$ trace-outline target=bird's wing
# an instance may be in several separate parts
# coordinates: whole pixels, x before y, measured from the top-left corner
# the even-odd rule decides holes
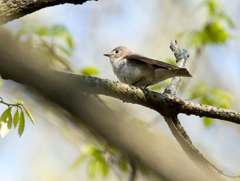
[[[170,64],[160,61],[148,58],[141,55],[135,54],[133,55],[128,55],[125,57],[127,60],[134,61],[140,61],[144,62],[148,64],[150,64],[159,68],[172,69],[179,69],[179,67],[174,65]]]

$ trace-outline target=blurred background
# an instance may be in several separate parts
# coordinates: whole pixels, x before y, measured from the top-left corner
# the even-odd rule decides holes
[[[217,1],[209,0],[152,0],[151,2],[143,0],[121,1],[100,0],[87,2],[82,5],[72,5],[66,4],[43,9],[2,26],[12,32],[12,38],[29,47],[30,52],[47,54],[48,58],[43,61],[53,69],[80,74],[95,76],[105,79],[117,80],[112,70],[109,59],[102,55],[121,45],[128,47],[133,51],[158,60],[174,63],[174,56],[169,47],[171,39],[177,39],[180,47],[186,49],[190,55],[186,67],[193,76],[191,79],[187,78],[182,79],[177,94],[181,98],[201,103],[235,110],[240,112],[240,93],[240,63],[239,18],[240,14],[239,10],[240,2],[233,0],[221,0]],[[41,97],[37,96],[27,88],[10,81],[4,81],[0,89],[0,94],[5,102],[12,103],[14,99],[21,99],[29,110],[34,118],[36,126],[32,125],[30,120],[26,117],[25,131],[19,140],[17,129],[12,129],[4,138],[0,138],[0,171],[2,180],[13,181],[33,180],[38,181],[59,180],[64,181],[87,180],[121,180],[126,180],[129,174],[127,165],[124,161],[116,166],[110,165],[105,161],[100,160],[105,157],[100,154],[102,146],[92,142],[91,137],[69,123],[66,117],[59,113],[56,108]],[[240,173],[240,145],[236,144],[240,141],[240,129],[239,125],[226,122],[193,116],[179,115],[180,120],[195,145],[206,158],[226,173],[236,175]],[[106,105],[123,116],[123,119],[128,119],[146,125],[146,129],[152,126],[175,140],[162,117],[156,112],[144,107],[125,103],[109,97],[100,96]],[[154,91],[163,92],[164,88],[169,84],[169,80],[149,88]],[[137,180],[149,180],[147,175],[139,173]],[[0,113],[4,112],[8,106],[0,104]],[[116,175],[116,170],[120,171]]]

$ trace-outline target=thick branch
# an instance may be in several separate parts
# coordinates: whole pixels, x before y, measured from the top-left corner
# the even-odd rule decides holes
[[[0,3],[0,25],[3,24],[4,24],[12,20],[17,19],[31,13],[41,9],[47,7],[53,6],[66,3],[77,4],[82,4],[89,0],[1,0]]]
[[[163,93],[159,93],[141,89],[136,87],[109,80],[93,77],[71,74],[59,72],[54,73],[64,81],[72,82],[76,86],[78,91],[90,94],[100,94],[113,97],[124,101],[125,102],[142,105],[157,111],[166,116],[170,116],[175,115],[179,113],[183,113],[189,115],[194,115],[202,117],[207,117],[214,118],[240,124],[240,113],[235,111],[196,103],[181,99],[177,97],[167,94]],[[27,84],[27,80],[20,77],[16,77],[10,72],[2,70],[0,66],[1,75],[5,79],[10,79],[22,84]]]
[[[68,81],[74,81],[77,85],[79,87],[79,91],[84,92],[91,94],[100,94],[113,97],[124,101],[125,102],[136,104],[139,104],[157,111],[166,116],[170,116],[175,115],[179,113],[183,113],[189,115],[197,115],[195,116],[214,118],[240,124],[240,113],[235,111],[197,103],[181,99],[172,95],[167,94],[163,93],[159,93],[146,90],[129,85],[109,80],[86,76],[82,76],[78,75],[59,72],[59,76],[63,76],[63,80]],[[24,83],[23,80],[19,80],[19,83]],[[5,76],[6,79],[12,79],[9,77]]]

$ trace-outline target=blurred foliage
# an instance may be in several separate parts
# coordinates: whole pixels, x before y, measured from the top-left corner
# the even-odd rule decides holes
[[[82,75],[90,76],[99,74],[99,72],[97,68],[95,67],[88,66],[90,67],[86,67],[81,70],[80,73]]]
[[[70,170],[74,171],[75,170],[86,160],[88,160],[88,167],[87,167],[89,178],[94,178],[98,176],[102,176],[104,178],[108,175],[110,166],[113,164],[117,165],[120,170],[124,172],[129,171],[129,159],[124,155],[118,152],[117,150],[106,145],[97,146],[92,144],[87,144],[82,147],[80,156],[76,159],[74,163],[70,166]],[[145,168],[137,166],[138,170],[141,171],[142,174],[146,175],[148,174]]]
[[[227,109],[230,108],[232,100],[232,96],[227,92],[221,90],[217,88],[207,86],[205,82],[200,82],[198,83],[192,87],[193,88],[189,91],[190,97],[189,99],[197,99],[200,104],[204,104],[208,105],[215,106]],[[212,122],[212,118],[208,118],[204,117],[203,120],[204,120],[204,124],[206,127],[210,126]]]
[[[50,27],[42,26],[32,24],[28,24],[24,26],[16,33],[15,38],[18,42],[22,43],[26,46],[30,47],[31,52],[35,53],[39,55],[43,54],[46,55],[42,61],[46,61],[44,62],[53,67],[58,70],[65,70],[83,75],[95,75],[100,73],[96,67],[86,67],[79,71],[75,70],[71,65],[69,59],[72,55],[74,48],[74,39],[65,26],[61,25],[54,25]]]
[[[186,36],[188,37],[188,44],[198,49],[200,49],[204,46],[212,44],[223,44],[229,39],[233,37],[230,32],[229,30],[234,28],[235,27],[232,21],[228,15],[223,11],[223,8],[219,1],[215,0],[205,0],[197,7],[203,7],[207,9],[207,20],[200,29],[201,30],[196,30],[189,33],[183,32],[185,33],[180,33],[176,36],[179,38]]]
[[[89,157],[90,159],[89,163],[88,164],[88,174],[90,178],[94,178],[99,175],[103,176],[101,177],[105,177],[108,175],[109,167],[103,156],[105,154],[102,154],[106,151],[104,147],[96,147],[95,145],[89,144],[85,144],[87,145],[84,145],[81,151],[81,154],[75,161],[71,166],[70,170],[74,170],[79,167],[84,160]]]
[[[13,101],[17,102],[17,104],[11,104],[4,102],[2,98],[0,96],[0,103],[7,105],[8,107],[2,114],[0,118],[0,134],[2,138],[6,136],[6,135],[11,129],[13,124],[14,128],[16,128],[18,124],[18,133],[20,138],[24,131],[25,123],[24,111],[30,119],[33,124],[35,124],[35,123],[31,114],[27,108],[23,105],[23,101],[18,99]],[[12,109],[13,107],[17,109],[12,117]],[[20,116],[19,113],[19,109],[20,111]]]
[[[60,64],[67,70],[72,71],[72,68],[70,63],[69,62],[68,58],[71,57],[72,53],[74,49],[74,42],[73,38],[66,28],[64,26],[60,25],[54,25],[50,27],[40,26],[38,25],[28,24],[24,26],[16,33],[15,37],[15,41],[16,40],[22,43],[26,46],[30,47],[30,50],[35,53],[40,54],[46,55],[42,61],[44,61],[50,65],[56,68],[57,65]],[[59,67],[58,65],[57,69],[61,69],[60,65]]]

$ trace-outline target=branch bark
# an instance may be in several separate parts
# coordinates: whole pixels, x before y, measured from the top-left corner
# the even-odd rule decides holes
[[[1,0],[0,3],[0,25],[19,18],[36,11],[41,9],[47,7],[58,5],[66,3],[77,4],[82,4],[87,1],[90,1],[88,0]]]

